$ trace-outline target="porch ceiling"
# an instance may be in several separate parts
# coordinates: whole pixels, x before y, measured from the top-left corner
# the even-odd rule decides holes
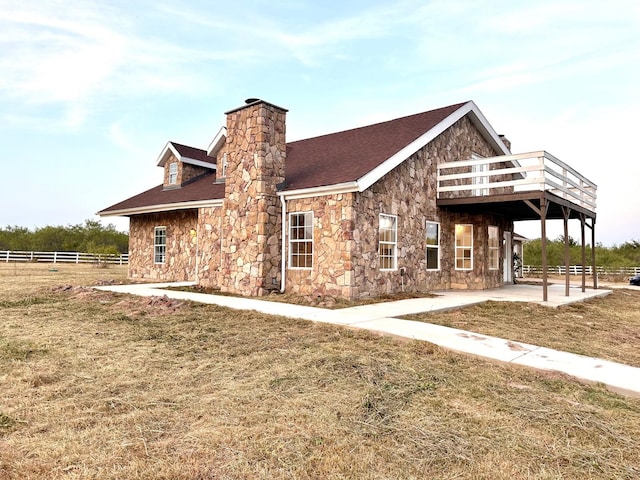
[[[564,219],[562,207],[569,207],[570,211],[569,218],[580,218],[580,213],[591,219],[596,219],[596,213],[575,204],[547,191],[533,191],[516,193],[458,198],[437,199],[437,206],[450,211],[473,213],[490,213],[506,217],[514,221],[531,220],[540,220],[540,214],[530,207],[531,203],[539,210],[543,199],[547,201],[548,207],[546,219]]]

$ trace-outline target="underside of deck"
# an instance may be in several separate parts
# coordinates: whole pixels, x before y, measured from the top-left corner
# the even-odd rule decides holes
[[[546,219],[564,219],[567,214],[569,219],[580,219],[581,216],[595,220],[596,214],[592,211],[560,197],[549,191],[528,191],[523,192],[478,196],[451,198],[438,198],[437,203],[438,207],[451,211],[462,211],[472,213],[490,213],[506,217],[514,221],[537,220],[541,219],[542,208],[546,205]]]

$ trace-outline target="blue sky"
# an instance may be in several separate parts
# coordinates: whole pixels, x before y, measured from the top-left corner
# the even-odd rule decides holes
[[[162,172],[154,163],[168,139],[204,149],[224,122],[223,112],[242,104],[246,97],[259,97],[289,109],[286,133],[290,141],[327,133],[473,99],[494,127],[512,141],[514,153],[545,149],[598,184],[597,240],[607,245],[640,238],[640,215],[637,192],[640,188],[640,160],[636,143],[640,105],[640,3],[635,0],[518,1],[292,1],[94,1],[0,0],[0,128],[6,177],[0,191],[0,225],[33,226],[79,224],[99,210],[161,182]],[[516,229],[527,236],[539,237],[539,225],[521,224]],[[561,234],[561,222],[551,222],[549,236]],[[127,220],[104,219],[124,230]],[[576,221],[571,234],[578,237]]]

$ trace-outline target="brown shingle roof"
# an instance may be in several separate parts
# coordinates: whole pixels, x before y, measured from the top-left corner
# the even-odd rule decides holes
[[[126,210],[139,209],[147,207],[189,202],[203,201],[224,198],[224,183],[215,183],[215,176],[211,174],[202,177],[180,188],[168,189],[164,189],[162,184],[109,207],[97,213],[102,214]]]
[[[446,118],[465,103],[461,103],[438,109],[359,128],[293,142],[287,143],[287,154],[285,167],[286,183],[285,190],[308,188],[356,181]]]
[[[212,157],[208,156],[206,150],[204,150],[184,145],[174,142],[170,142],[178,152],[181,156],[208,163],[215,165],[216,163],[216,159]]]
[[[434,127],[466,103],[461,103],[376,124],[294,142],[287,143],[287,153],[285,169],[286,182],[285,191],[355,182]],[[193,182],[176,189],[164,189],[161,185],[102,210],[99,215],[177,203],[224,199],[224,183],[214,183],[214,175],[208,175]],[[172,142],[174,147],[182,156],[215,164],[215,160],[203,150]]]

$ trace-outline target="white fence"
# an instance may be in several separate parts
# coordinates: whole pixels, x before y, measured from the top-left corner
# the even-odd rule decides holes
[[[606,268],[602,266],[597,266],[596,270],[599,275],[601,274],[622,275],[635,276],[640,275],[640,267],[630,267],[610,268]],[[524,275],[531,274],[542,274],[542,266],[522,265],[522,272]],[[553,274],[564,275],[566,271],[564,264],[563,266],[547,266],[547,274]],[[582,275],[582,265],[569,265],[569,275]],[[586,275],[592,275],[593,271],[592,266],[589,265],[584,267]]]
[[[96,254],[76,252],[45,252],[23,251],[7,251],[0,250],[0,262],[32,262],[55,263],[96,264],[111,264],[124,265],[128,264],[128,254],[109,255],[107,254]]]

